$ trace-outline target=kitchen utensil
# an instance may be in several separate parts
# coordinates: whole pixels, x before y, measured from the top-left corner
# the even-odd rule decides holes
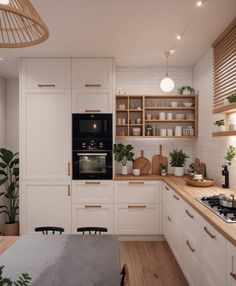
[[[162,153],[162,145],[160,145],[160,154],[158,155],[154,155],[152,158],[152,174],[158,174],[159,176],[160,172],[160,166],[161,164],[167,166],[168,166],[168,161],[167,157],[163,156]]]
[[[200,168],[201,163],[199,159],[197,158],[195,159],[194,168],[194,172],[198,172],[197,173],[201,171]]]
[[[196,180],[198,181],[191,179],[186,179],[186,183],[189,185],[196,187],[209,187],[213,185],[214,185],[214,180],[207,178],[202,179],[204,180]]]
[[[206,164],[204,163],[200,163],[200,172],[204,178],[205,176],[206,178]]]
[[[144,152],[142,149],[141,154],[141,156],[134,160],[133,165],[133,169],[140,169],[140,175],[146,175],[148,174],[150,169],[150,165],[151,165],[148,159],[144,157]]]

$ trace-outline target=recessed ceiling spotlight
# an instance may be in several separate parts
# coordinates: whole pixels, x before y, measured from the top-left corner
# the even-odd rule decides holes
[[[3,61],[5,59],[2,57],[0,57],[0,61]]]
[[[0,4],[7,5],[9,4],[10,0],[0,0]]]
[[[197,1],[196,4],[197,7],[201,7],[203,5],[203,1]]]
[[[175,53],[175,49],[172,48],[170,51],[170,55],[171,54]]]
[[[178,34],[176,37],[178,41],[179,40],[181,39],[181,35]]]

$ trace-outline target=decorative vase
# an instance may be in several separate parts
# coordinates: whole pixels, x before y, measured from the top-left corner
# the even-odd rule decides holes
[[[4,236],[19,236],[19,222],[15,222],[17,223],[7,223],[3,226],[3,230],[2,232]]]
[[[226,131],[225,130],[225,126],[223,125],[219,126],[218,127],[218,132]]]
[[[127,175],[128,174],[128,170],[127,165],[122,165],[121,174],[123,175]]]
[[[183,176],[184,174],[184,167],[174,167],[174,175],[177,176]]]

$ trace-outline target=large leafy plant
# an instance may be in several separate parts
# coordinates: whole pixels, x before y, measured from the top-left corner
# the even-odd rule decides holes
[[[175,149],[174,151],[173,149],[173,151],[169,153],[171,159],[170,164],[173,167],[183,167],[185,165],[187,158],[188,158],[190,157],[186,154],[182,152],[184,151]]]
[[[114,148],[115,160],[119,162],[122,162],[122,164],[124,167],[127,163],[127,161],[133,161],[134,153],[132,152],[130,152],[134,149],[132,145],[128,144],[129,145],[125,145],[121,143],[117,144],[114,144]]]
[[[3,275],[3,270],[4,266],[0,266],[0,286],[13,286],[11,285],[18,286],[24,286],[29,285],[31,278],[28,273],[23,273],[18,277],[17,281],[13,281],[9,278],[4,278]]]
[[[4,196],[7,200],[5,205],[0,205],[0,214],[5,213],[8,219],[7,223],[11,224],[16,222],[16,217],[19,213],[19,162],[18,153],[14,153],[7,149],[1,148],[0,151],[0,186],[3,185],[5,189],[5,192],[0,192],[0,196]]]

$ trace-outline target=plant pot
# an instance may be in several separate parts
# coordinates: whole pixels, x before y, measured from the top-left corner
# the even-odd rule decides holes
[[[218,127],[218,132],[226,131],[225,130],[225,126],[223,125],[219,126]]]
[[[128,170],[127,165],[122,165],[121,174],[123,175],[127,175],[128,174]]]
[[[177,176],[183,176],[184,174],[184,167],[174,167],[174,175]]]
[[[185,89],[184,91],[183,89],[183,95],[190,95],[191,93],[191,91]]]
[[[19,222],[15,222],[17,223],[7,223],[3,226],[3,230],[2,232],[4,236],[18,236],[19,234]]]

